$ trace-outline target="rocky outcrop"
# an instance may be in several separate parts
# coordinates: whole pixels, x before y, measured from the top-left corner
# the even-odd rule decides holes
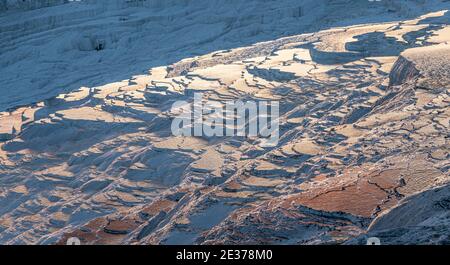
[[[416,68],[413,62],[402,55],[400,55],[393,67],[390,73],[389,78],[390,78],[389,85],[391,86],[400,85],[412,80],[418,77],[420,73]]]
[[[392,69],[390,75],[390,85],[400,85],[409,81],[416,79],[418,80],[417,86],[430,89],[437,88],[435,89],[449,88],[449,83],[450,67],[448,63],[450,59],[450,44],[445,44],[422,47],[405,50],[399,57]]]

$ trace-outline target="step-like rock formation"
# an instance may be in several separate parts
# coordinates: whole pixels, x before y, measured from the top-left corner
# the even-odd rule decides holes
[[[235,6],[224,6],[226,0],[170,1],[129,1],[146,7],[112,8],[90,1],[25,11],[9,10],[0,14],[1,61],[0,76],[0,103],[8,110],[0,111],[0,244],[64,244],[69,237],[78,237],[83,244],[336,244],[360,241],[368,233],[384,231],[424,232],[439,226],[438,231],[448,231],[448,218],[440,214],[448,207],[444,196],[432,196],[427,193],[450,182],[449,161],[450,96],[446,61],[449,54],[445,44],[448,15],[440,1],[427,1],[427,12],[410,19],[398,17],[396,13],[386,13],[384,3],[357,1],[293,1],[285,0],[231,1]],[[192,106],[195,92],[202,92],[204,99],[218,102],[276,100],[280,103],[279,140],[276,146],[263,145],[265,138],[229,136],[225,137],[196,137],[174,136],[170,126],[178,112],[170,107],[179,99]],[[383,23],[360,24],[362,20],[344,20],[346,12],[356,16],[383,13]],[[399,215],[411,216],[415,208],[420,214],[406,228],[388,220]],[[317,12],[297,12],[299,4],[316,3]],[[309,29],[318,21],[324,21],[317,32],[297,34],[290,31]],[[99,85],[78,86],[76,81],[95,80]],[[26,14],[23,20],[12,19],[22,12]],[[410,243],[446,241],[417,241],[411,236]],[[441,207],[435,214],[426,210]],[[334,27],[336,22],[352,24]],[[437,217],[432,220],[425,220],[428,214]],[[178,4],[169,8],[165,3]]]
[[[71,1],[65,0],[2,0],[0,6],[9,10],[0,11],[0,52],[2,56],[0,67],[0,93],[8,92],[10,97],[0,97],[0,110],[40,101],[64,92],[69,92],[83,86],[94,86],[113,81],[119,81],[135,74],[141,74],[151,67],[174,63],[182,59],[219,50],[230,49],[287,36],[329,28],[333,25],[349,25],[353,23],[361,23],[360,18],[364,17],[364,22],[378,21],[380,16],[386,17],[387,8],[383,2],[320,0],[281,0],[277,1],[267,0],[191,0],[187,1],[171,0],[116,0],[112,1],[96,0]],[[411,16],[434,9],[439,0],[433,0],[427,5],[418,5],[419,0],[408,0],[408,5],[413,6]],[[342,57],[346,61],[355,57],[343,52]],[[391,16],[402,15],[395,12]],[[340,54],[331,54],[337,58]]]
[[[390,74],[390,85],[400,85],[409,81],[413,81],[414,79],[418,79],[418,86],[431,89],[436,88],[448,88],[450,83],[450,67],[448,63],[450,60],[450,44],[445,44],[444,44],[408,49],[400,55]]]

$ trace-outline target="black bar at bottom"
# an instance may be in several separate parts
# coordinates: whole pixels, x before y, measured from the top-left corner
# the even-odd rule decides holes
[[[159,264],[164,261],[170,264],[261,264],[304,263],[311,260],[347,263],[353,260],[360,263],[379,261],[380,264],[393,257],[401,259],[402,261],[426,258],[449,260],[450,256],[450,246],[244,246],[234,246],[0,246],[0,256],[2,260],[10,258],[16,262],[24,259],[35,262],[55,263],[62,264],[66,262],[85,264],[85,262],[102,262],[98,264],[108,262],[121,263],[125,265],[138,264]]]

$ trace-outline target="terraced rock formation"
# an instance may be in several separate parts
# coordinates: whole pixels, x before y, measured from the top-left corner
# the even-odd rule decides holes
[[[0,244],[64,244],[69,237],[77,236],[86,244],[360,244],[369,236],[379,236],[384,243],[409,244],[449,243],[450,226],[448,212],[450,110],[450,58],[449,11],[441,10],[410,19],[345,26],[336,26],[314,32],[288,36],[229,49],[215,51],[151,69],[146,73],[131,76],[127,79],[72,90],[47,99],[15,107],[0,113]],[[176,114],[171,111],[172,103],[178,100],[192,101],[193,92],[203,92],[204,98],[224,102],[228,100],[280,100],[280,141],[276,147],[260,147],[264,139],[237,137],[178,137],[171,135],[170,124]]]

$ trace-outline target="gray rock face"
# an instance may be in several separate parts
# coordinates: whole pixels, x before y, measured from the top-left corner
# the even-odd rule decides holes
[[[442,43],[442,44],[426,47],[415,48],[406,50],[399,56],[390,73],[390,85],[392,86],[399,85],[416,80],[419,87],[431,89],[435,88],[440,89],[448,87],[449,83],[450,67],[448,63],[450,59],[450,44]]]
[[[400,85],[413,80],[413,79],[418,77],[420,73],[416,68],[414,62],[408,59],[401,55],[400,55],[393,67],[390,73],[389,78],[390,78],[389,85],[391,86]]]
[[[450,64],[448,63],[450,60],[450,42],[440,44],[427,47],[421,47],[407,50],[402,54],[414,67],[420,74],[417,85],[422,88],[427,89],[436,89],[441,90],[450,87]]]

